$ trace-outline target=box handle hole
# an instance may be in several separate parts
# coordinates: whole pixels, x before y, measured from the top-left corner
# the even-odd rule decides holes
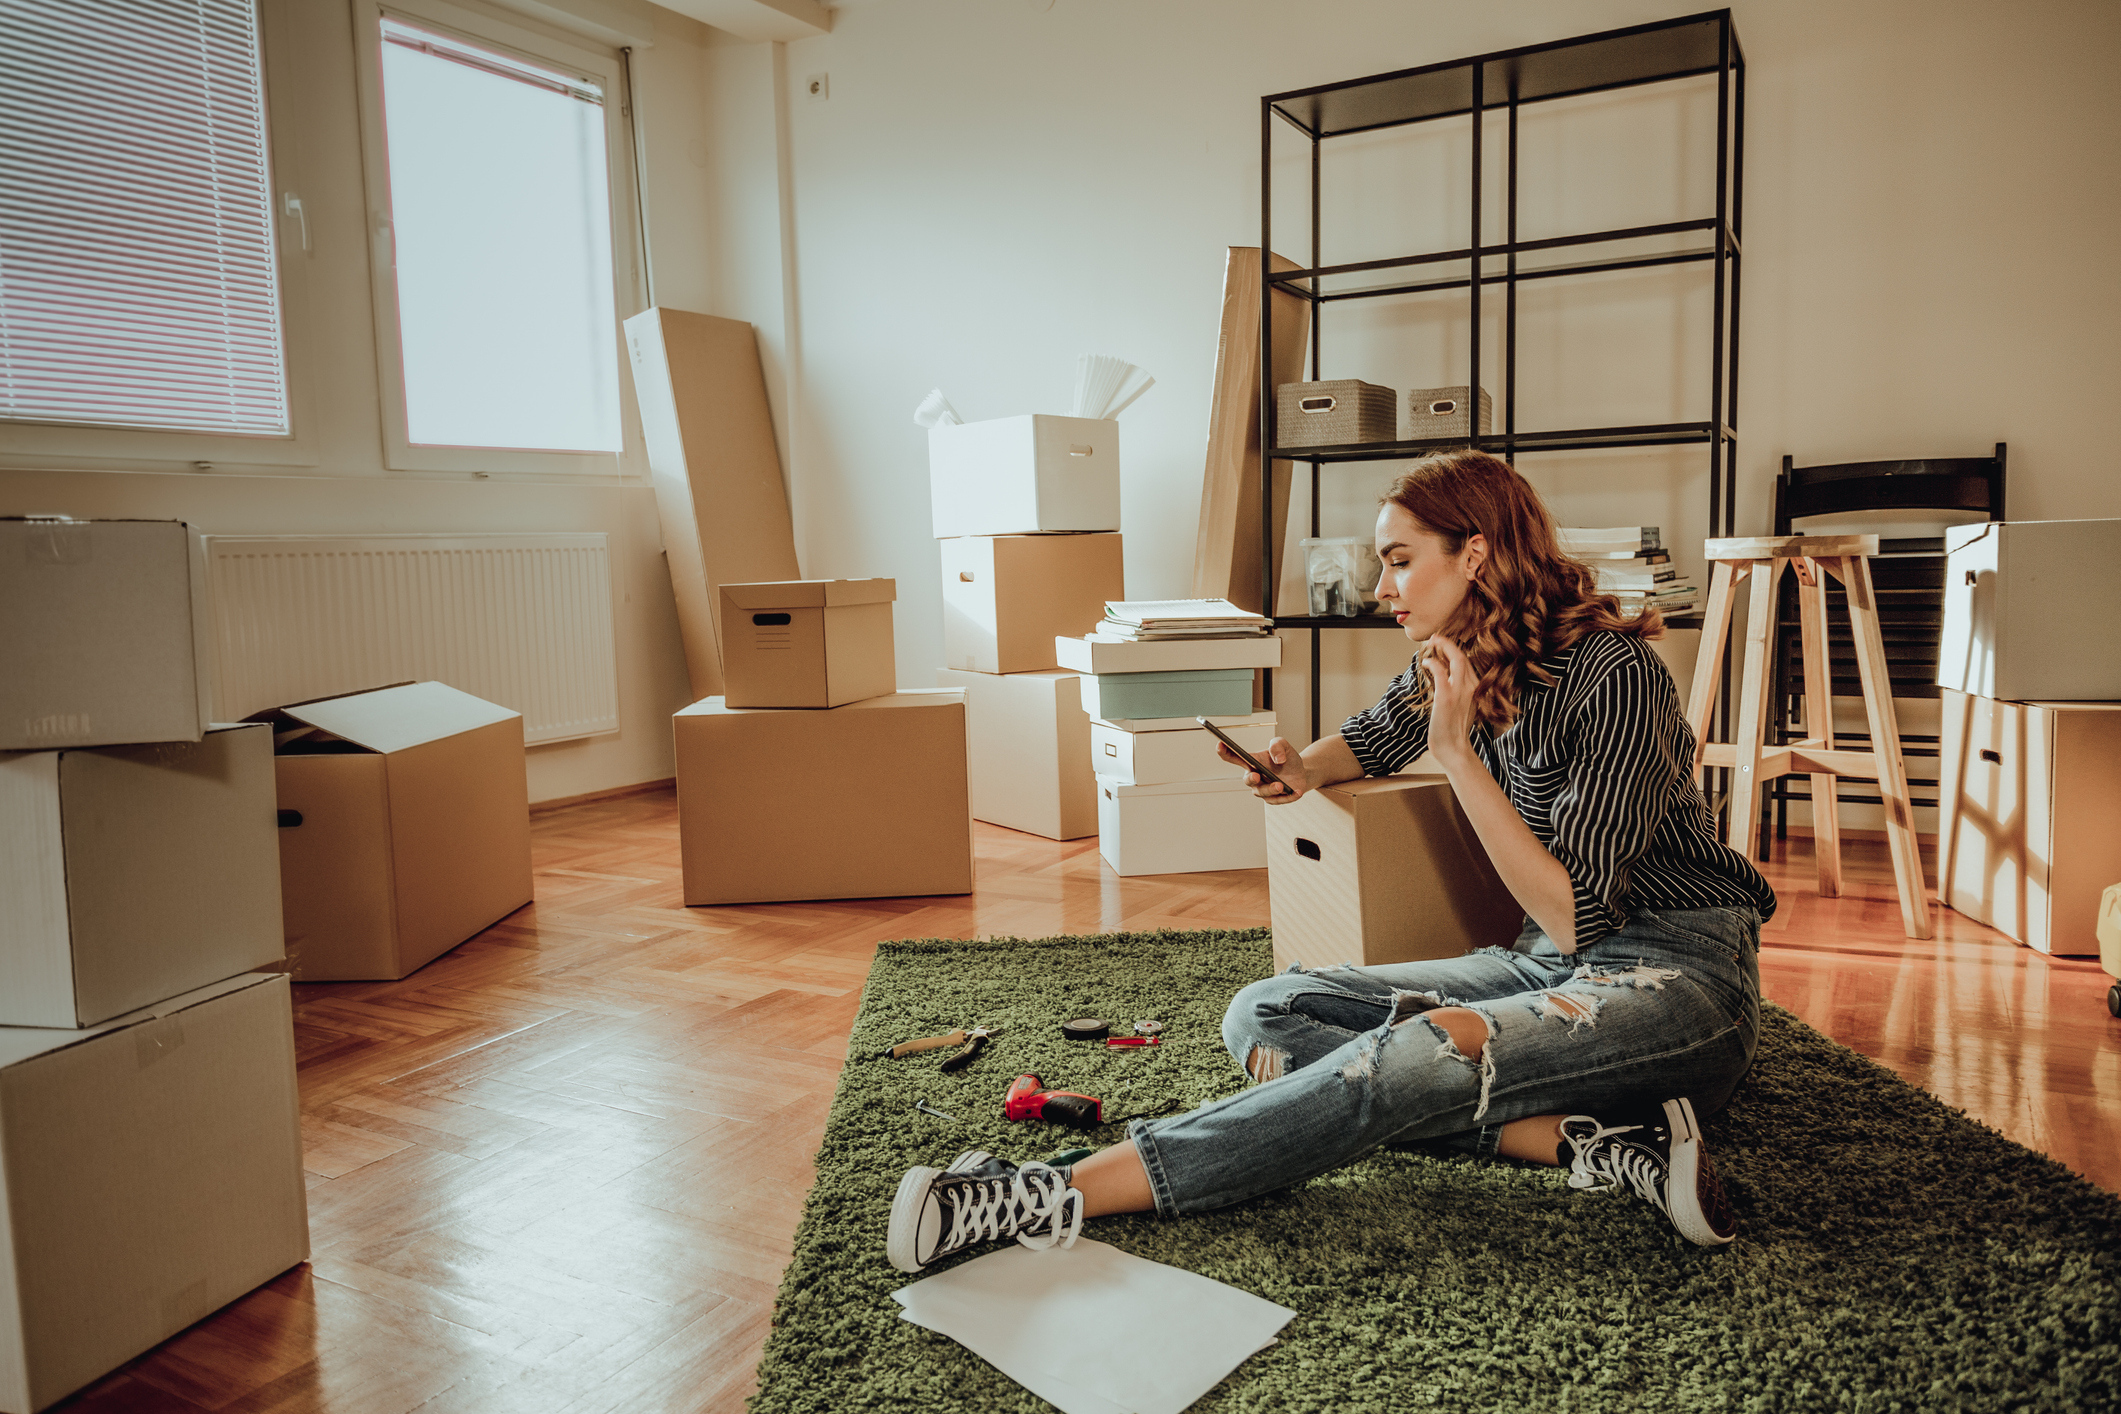
[[[960,571],[958,577],[961,582],[971,583],[975,581],[975,576],[973,572],[967,571]]]
[[[1337,399],[1331,396],[1305,397],[1298,402],[1299,410],[1304,413],[1322,413],[1330,411],[1337,405]]]
[[[1430,403],[1428,410],[1432,415],[1448,415],[1455,412],[1458,405],[1456,400],[1443,400]]]
[[[277,823],[280,828],[300,827],[305,821],[301,811],[282,809],[277,811]]]
[[[1088,457],[1094,455],[1094,447],[1088,444],[1071,444],[1069,448],[1069,456],[1074,457]]]
[[[1969,587],[1975,586],[1977,580],[1976,571],[1968,570],[1964,572],[1964,584]]]
[[[1295,847],[1298,854],[1303,857],[1314,860],[1322,859],[1322,853],[1319,845],[1311,840],[1299,837],[1295,841]]]
[[[1980,760],[1999,765],[2003,763],[1999,752],[1989,749],[1980,749],[1978,753]]]
[[[1103,749],[1105,755],[1115,757],[1118,755],[1116,745],[1112,743],[1105,743]]]
[[[752,622],[758,626],[786,626],[792,622],[792,615],[787,613],[762,613],[752,615]]]

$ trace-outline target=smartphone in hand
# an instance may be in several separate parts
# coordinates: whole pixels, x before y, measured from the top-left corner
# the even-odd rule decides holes
[[[1281,786],[1283,792],[1292,796],[1296,794],[1271,767],[1252,755],[1206,717],[1196,717],[1198,724],[1210,732],[1234,753],[1248,768],[1265,780],[1272,780]]]

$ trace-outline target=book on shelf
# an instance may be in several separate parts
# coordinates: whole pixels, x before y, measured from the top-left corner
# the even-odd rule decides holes
[[[1595,552],[1568,552],[1570,557],[1595,568],[1609,564],[1626,565],[1640,563],[1662,564],[1670,562],[1669,551],[1659,548],[1629,551]]]
[[[1224,598],[1154,601],[1108,601],[1104,619],[1093,632],[1095,636],[1117,641],[1136,641],[1161,638],[1244,637],[1270,635],[1273,627],[1268,617],[1241,609]]]
[[[1624,526],[1603,528],[1557,527],[1557,534],[1562,550],[1572,555],[1595,554],[1628,554],[1661,548],[1661,528],[1653,526]]]
[[[1646,589],[1683,582],[1676,567],[1667,565],[1641,570],[1610,570],[1600,566],[1595,573],[1595,582],[1599,589],[1609,591],[1623,588]]]

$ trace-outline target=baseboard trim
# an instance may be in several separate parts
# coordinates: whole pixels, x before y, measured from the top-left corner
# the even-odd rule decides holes
[[[530,814],[535,815],[582,804],[655,792],[675,786],[675,776],[531,803]]]

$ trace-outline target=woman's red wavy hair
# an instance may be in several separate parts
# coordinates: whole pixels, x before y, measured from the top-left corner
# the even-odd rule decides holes
[[[1396,480],[1382,501],[1400,506],[1456,556],[1475,533],[1484,536],[1487,553],[1459,610],[1441,631],[1461,646],[1476,676],[1473,714],[1499,733],[1518,716],[1518,698],[1528,681],[1553,682],[1540,662],[1593,631],[1608,630],[1648,638],[1662,633],[1661,615],[1652,607],[1633,617],[1623,614],[1615,597],[1597,592],[1592,570],[1562,552],[1552,518],[1535,490],[1503,460],[1475,449],[1441,454],[1418,463]],[[1417,673],[1414,705],[1426,705],[1432,689],[1427,673]]]

